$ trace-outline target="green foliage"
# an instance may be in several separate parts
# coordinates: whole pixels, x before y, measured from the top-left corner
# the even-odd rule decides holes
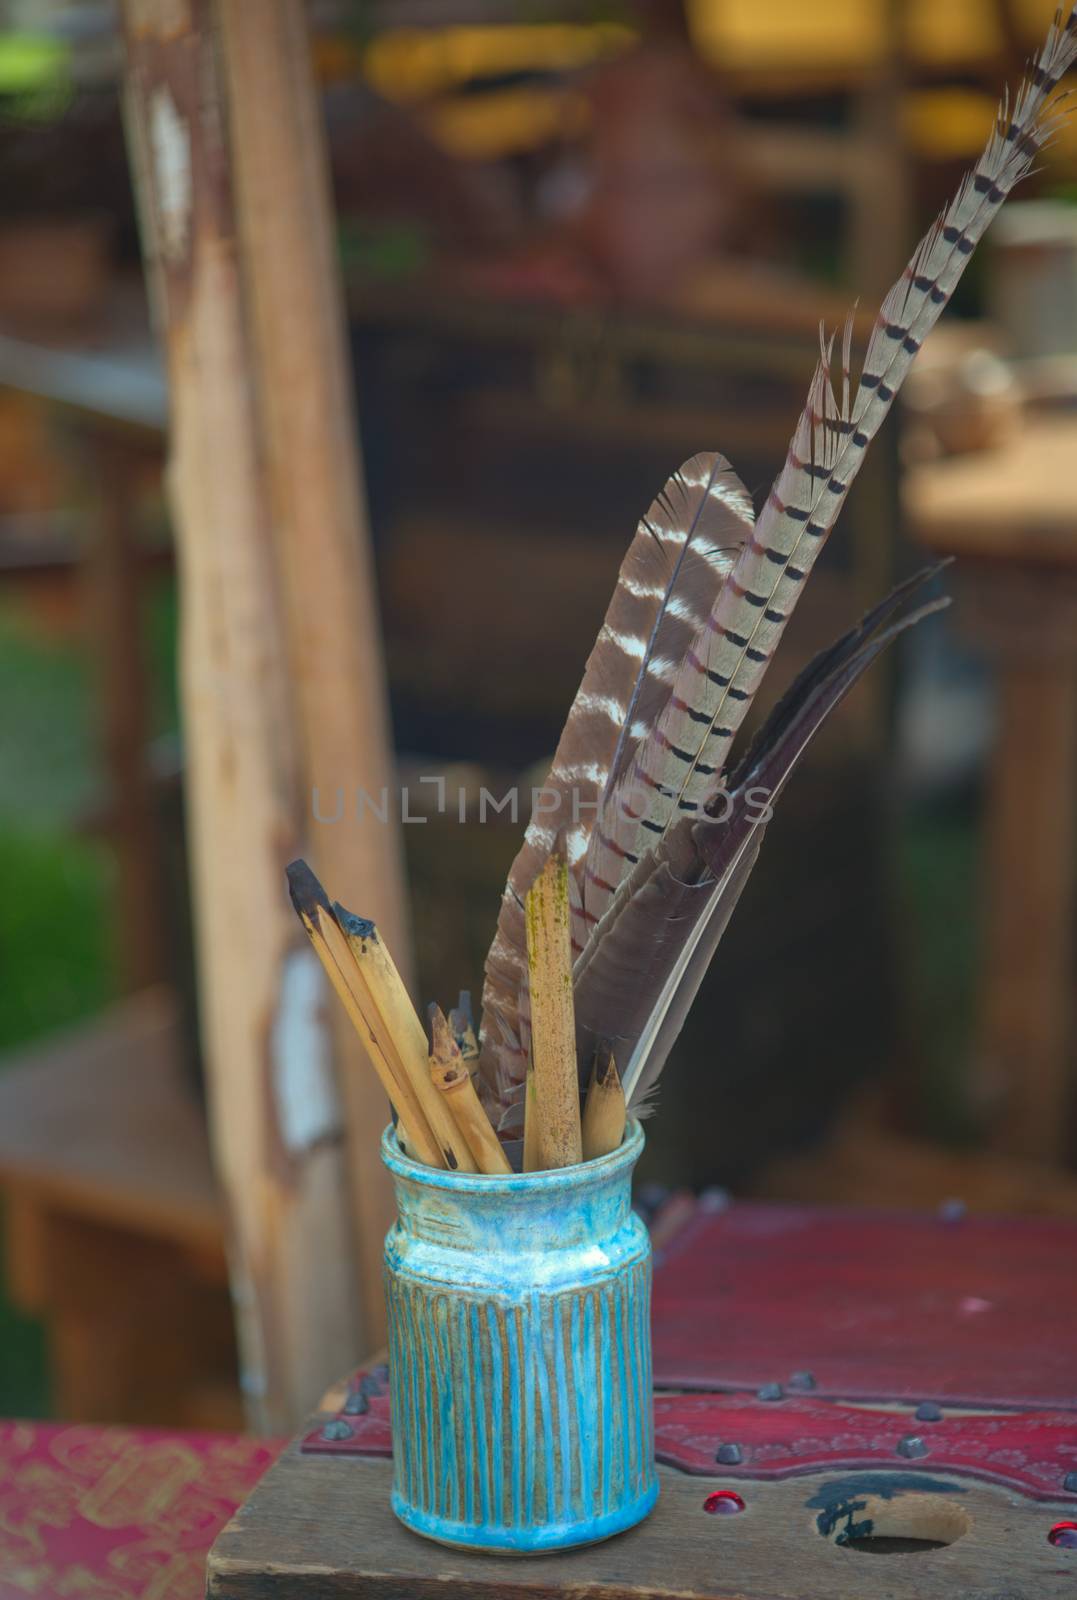
[[[11,31],[0,35],[0,97],[6,119],[30,122],[46,122],[58,118],[69,106],[72,96],[70,49],[64,42],[45,35]]]
[[[39,834],[71,826],[99,788],[99,770],[94,751],[91,686],[83,654],[75,644],[47,642],[31,631],[10,605],[0,612],[0,833],[10,821]]]
[[[107,847],[74,831],[100,788],[94,733],[92,684],[78,643],[51,641],[30,630],[10,605],[0,611],[0,960],[0,1073],[10,1052],[98,1013],[116,993],[110,938],[113,865]],[[49,1414],[44,1330],[20,1314],[5,1299],[0,1261],[0,1415],[35,1417]],[[172,631],[165,606],[151,630],[165,653]],[[167,724],[171,707],[165,706],[161,720]]]
[[[116,991],[108,940],[111,864],[104,848],[92,842],[44,835],[9,827],[0,832],[0,972],[0,1052],[71,1025],[103,1008]]]

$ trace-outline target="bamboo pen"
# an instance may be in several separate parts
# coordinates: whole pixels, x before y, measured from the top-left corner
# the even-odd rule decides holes
[[[358,970],[347,939],[320,882],[304,860],[296,860],[287,867],[287,876],[292,903],[332,984],[362,1040],[370,1060],[396,1112],[407,1145],[420,1161],[437,1168],[446,1166],[414,1085],[399,1069],[396,1048],[381,1015],[373,1005]]]
[[[390,953],[374,922],[353,914],[337,903],[334,909],[373,1009],[383,1019],[399,1077],[408,1080],[448,1169],[474,1173],[477,1169],[468,1145],[433,1084],[429,1075],[426,1035]]]
[[[432,1048],[430,1062],[431,1078],[469,1146],[479,1171],[488,1174],[510,1174],[512,1169],[501,1144],[479,1099],[449,1024],[439,1007],[433,1006],[431,1010]]]
[[[544,1168],[564,1167],[582,1161],[582,1148],[578,1076],[576,1057],[567,862],[559,847],[550,856],[528,892],[525,901],[526,934],[538,1151]]]

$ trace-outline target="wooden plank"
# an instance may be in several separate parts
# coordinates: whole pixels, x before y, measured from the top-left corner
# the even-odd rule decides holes
[[[553,1557],[469,1555],[424,1541],[401,1528],[388,1507],[392,1465],[386,1461],[302,1457],[292,1444],[217,1539],[206,1567],[209,1600],[337,1599],[350,1595],[368,1600],[564,1600],[866,1600],[1059,1600],[1072,1594],[1074,1557],[1049,1545],[1045,1533],[1066,1508],[1033,1503],[1002,1489],[949,1475],[938,1481],[923,1472],[848,1475],[814,1474],[774,1483],[736,1482],[746,1510],[740,1515],[708,1515],[703,1504],[713,1490],[730,1486],[717,1469],[713,1481],[660,1468],[661,1492],[656,1510],[639,1528],[603,1544]],[[901,1515],[906,1535],[950,1537],[953,1543],[927,1552],[875,1555],[839,1546],[832,1535],[845,1529],[849,1518],[826,1509],[865,1503],[857,1489],[870,1489]],[[819,1517],[834,1533],[820,1533]]]
[[[171,409],[170,488],[182,586],[181,692],[189,773],[187,786],[202,1019],[216,1159],[230,1210],[233,1282],[245,1392],[256,1427],[284,1432],[358,1348],[358,1321],[341,1141],[320,980],[285,896],[283,868],[299,849],[301,786],[263,472],[263,443],[250,385],[249,314],[237,268],[237,241],[215,12],[209,0],[125,0],[128,135],[151,285],[166,347]]]
[[[1071,1040],[1074,1023],[1073,917],[1077,896],[1074,823],[1077,795],[1077,636],[1068,655],[1048,651],[1021,659],[1008,652],[1000,663],[996,746],[990,769],[984,886],[985,926],[976,1068],[979,1110],[989,1116],[992,1145],[1012,1156],[1061,1165],[1072,1155],[1075,1078]]]
[[[304,819],[313,863],[333,894],[377,922],[398,959],[407,948],[399,829],[393,808],[383,824],[368,814],[361,825],[354,820],[355,791],[394,790],[372,562],[364,508],[323,127],[303,0],[218,0],[236,191],[241,267],[249,302],[260,421],[263,428],[302,771]],[[353,1209],[366,1345],[383,1337],[382,1244],[392,1213],[390,1186],[380,1160],[379,1138],[387,1116],[384,1095],[349,1023],[333,1008],[347,1117]],[[320,795],[320,815],[333,817],[337,791],[344,795],[344,819],[333,826],[314,822],[313,793]]]
[[[1077,780],[1077,494],[1071,466],[1077,444],[1077,426],[1071,417],[1031,417],[1006,449],[944,461],[911,474],[904,493],[916,536],[934,550],[969,558],[959,570],[961,624],[992,659],[997,678],[998,724],[989,772],[984,883],[985,938],[981,965],[978,1031],[969,1098],[994,1147],[1014,1157],[1062,1165],[1073,1154],[1074,1075],[1072,1061],[1074,1018],[1072,963],[1077,878],[1073,826]]]

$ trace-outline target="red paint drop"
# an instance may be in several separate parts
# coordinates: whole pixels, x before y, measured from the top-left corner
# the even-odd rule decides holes
[[[710,1514],[719,1515],[732,1515],[742,1512],[745,1508],[745,1502],[736,1492],[729,1490],[719,1490],[710,1494],[703,1503],[703,1509]]]
[[[1077,1522],[1071,1521],[1064,1521],[1056,1524],[1052,1527],[1047,1536],[1050,1543],[1058,1548],[1077,1550]]]

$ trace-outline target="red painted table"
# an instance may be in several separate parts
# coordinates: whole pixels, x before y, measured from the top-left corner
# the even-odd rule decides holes
[[[752,1205],[703,1199],[673,1233],[660,1215],[654,1301],[656,1443],[661,1483],[659,1507],[643,1525],[611,1542],[556,1558],[502,1559],[441,1551],[396,1526],[387,1505],[392,1444],[385,1370],[358,1373],[301,1439],[290,1446],[213,1548],[209,1563],[210,1600],[283,1600],[302,1589],[309,1596],[490,1600],[544,1600],[564,1593],[610,1600],[1067,1600],[1077,1591],[1077,1515],[1077,1225],[1053,1221],[968,1218],[959,1211],[918,1216]]]
[[[716,1206],[703,1201],[656,1258],[653,1319],[657,1459],[683,1472],[712,1477],[717,1463],[735,1478],[777,1479],[827,1469],[876,1468],[959,1473],[1010,1487],[1034,1499],[1077,1501],[1077,1226],[1063,1221],[849,1212],[760,1205]],[[304,1436],[305,1453],[391,1456],[388,1396],[382,1368],[355,1376],[342,1411]]]

